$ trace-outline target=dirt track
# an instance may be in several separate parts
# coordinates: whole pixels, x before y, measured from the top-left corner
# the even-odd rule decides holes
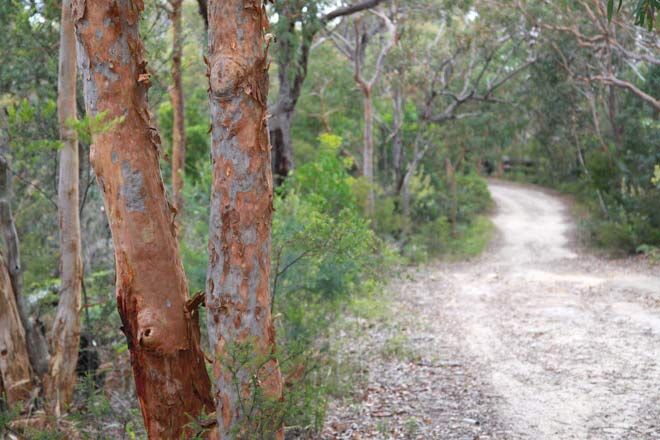
[[[370,393],[360,405],[348,410],[341,404],[331,406],[329,420],[351,420],[352,414],[359,414],[348,433],[332,432],[329,437],[359,438],[526,439],[660,439],[660,279],[650,270],[631,260],[609,260],[583,254],[572,244],[572,226],[565,204],[558,198],[538,189],[491,181],[490,188],[497,207],[493,220],[498,232],[491,249],[479,260],[464,263],[435,265],[418,271],[412,279],[398,284],[396,305],[404,330],[422,356],[422,361],[381,361],[369,374]],[[387,382],[398,381],[401,388],[425,390],[401,397]],[[382,410],[392,409],[386,430],[375,431],[376,423],[383,424]],[[364,336],[372,346],[384,338],[373,329]],[[420,423],[416,432],[398,427],[413,417]],[[393,408],[407,408],[401,417]]]

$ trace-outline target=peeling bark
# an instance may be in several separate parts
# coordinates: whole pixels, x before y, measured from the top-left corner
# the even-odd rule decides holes
[[[183,193],[182,195],[185,159],[185,143],[184,100],[182,82],[182,0],[171,0],[172,11],[171,15],[173,35],[172,71],[172,86],[170,90],[170,96],[172,104],[173,114],[172,149],[172,185],[173,205],[180,217],[183,207]]]
[[[4,108],[0,113],[0,118],[2,122],[0,141],[0,227],[6,248],[7,267],[18,311],[27,339],[27,346],[30,364],[35,374],[40,377],[47,372],[48,368],[49,353],[46,338],[37,319],[30,316],[29,308],[22,294],[22,271],[19,242],[11,207],[12,185],[12,179],[9,155],[9,145],[8,128]]]
[[[210,100],[212,120],[213,183],[209,232],[209,265],[207,277],[206,304],[208,315],[209,338],[214,349],[214,371],[219,439],[245,437],[255,421],[260,421],[260,433],[249,432],[267,438],[284,438],[280,420],[273,420],[263,405],[250,411],[249,401],[261,393],[276,402],[282,398],[282,382],[278,364],[274,357],[275,335],[271,315],[269,290],[272,205],[272,180],[266,106],[268,89],[266,28],[268,24],[264,6],[260,0],[210,0],[209,7]],[[247,368],[234,369],[232,353],[243,344],[250,344],[251,358],[262,358],[255,369]]]
[[[60,231],[60,243],[61,287],[57,311],[51,334],[51,355],[48,374],[44,378],[44,390],[49,411],[58,416],[71,402],[77,378],[76,369],[80,339],[80,316],[83,272],[81,235],[79,213],[79,158],[77,132],[68,125],[68,120],[76,120],[76,53],[74,27],[71,15],[71,0],[63,0],[61,9],[60,42],[58,88],[58,111],[60,138],[63,144],[60,154],[58,196]]]
[[[8,405],[13,406],[29,398],[32,385],[29,356],[27,351],[25,334],[18,311],[16,300],[4,258],[0,257],[0,382],[4,387]]]
[[[178,438],[191,432],[189,425],[193,417],[213,409],[209,378],[205,370],[204,357],[199,344],[199,330],[196,312],[187,306],[188,295],[186,279],[179,254],[172,211],[167,201],[158,162],[159,138],[157,130],[152,126],[147,104],[149,77],[143,55],[143,46],[138,33],[138,23],[144,4],[139,0],[128,1],[74,0],[73,12],[79,44],[79,61],[84,82],[86,110],[92,116],[106,111],[107,118],[116,122],[110,130],[94,134],[90,156],[103,196],[115,248],[117,297],[118,307],[129,349],[138,398],[149,438]]]

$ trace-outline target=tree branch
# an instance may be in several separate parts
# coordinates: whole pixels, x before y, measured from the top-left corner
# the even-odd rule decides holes
[[[340,7],[332,11],[321,18],[322,23],[326,23],[336,18],[337,18],[349,15],[368,9],[372,8],[380,4],[384,0],[366,0],[362,2],[352,5]]]

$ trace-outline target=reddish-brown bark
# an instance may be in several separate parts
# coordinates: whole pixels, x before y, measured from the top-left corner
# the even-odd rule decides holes
[[[10,163],[9,128],[5,110],[0,108],[0,228],[6,248],[6,263],[21,322],[25,331],[29,358],[33,372],[39,377],[47,372],[49,356],[48,345],[44,334],[41,330],[41,323],[29,313],[29,308],[22,294],[22,287],[23,281],[19,241],[11,207],[12,189],[12,176]]]
[[[255,408],[251,415],[247,413],[256,391],[255,386],[273,401],[281,399],[282,383],[278,365],[274,358],[275,336],[270,310],[269,280],[270,272],[270,243],[273,187],[272,180],[266,106],[268,89],[266,28],[268,24],[264,6],[260,0],[212,0],[208,2],[209,22],[209,68],[212,129],[213,184],[211,202],[210,236],[206,299],[210,340],[215,352],[214,373],[216,389],[216,408],[219,438],[226,439],[249,430],[257,419],[266,432],[257,433],[268,438],[283,438],[283,430],[276,419],[263,422],[273,414],[263,412],[264,406]],[[246,365],[232,372],[232,350],[244,344],[250,344],[253,357],[263,363],[256,372]]]
[[[172,105],[173,115],[172,148],[172,184],[173,204],[179,216],[182,214],[183,204],[183,197],[182,193],[185,159],[185,142],[184,103],[182,80],[182,0],[171,0],[172,13],[171,13],[173,40],[172,67],[171,71],[172,75],[172,85],[170,91],[170,96]]]
[[[49,411],[57,415],[71,403],[77,378],[76,369],[80,339],[80,315],[83,271],[81,237],[79,213],[79,159],[77,132],[68,123],[76,118],[76,54],[74,29],[71,13],[71,0],[64,0],[62,4],[60,34],[59,70],[58,75],[58,111],[60,138],[63,144],[60,154],[58,194],[59,217],[60,221],[61,286],[57,312],[51,334],[51,355],[48,372],[44,378],[44,390]]]
[[[7,403],[11,406],[28,399],[32,386],[30,367],[30,363],[27,350],[25,334],[18,311],[11,282],[4,258],[0,257],[0,381],[3,385],[7,399]]]
[[[143,46],[138,33],[138,23],[144,4],[139,0],[74,0],[74,20],[79,41],[81,69],[84,82],[87,113],[93,116],[105,111],[107,120],[114,120],[114,125],[110,129],[93,136],[91,159],[103,196],[115,248],[117,302],[129,348],[138,397],[149,438],[178,438],[189,431],[186,427],[193,416],[213,410],[209,381],[199,343],[199,330],[196,313],[187,308],[188,295],[186,279],[179,254],[172,210],[167,201],[158,163],[159,139],[157,130],[152,126],[147,104],[149,80],[143,55]]]

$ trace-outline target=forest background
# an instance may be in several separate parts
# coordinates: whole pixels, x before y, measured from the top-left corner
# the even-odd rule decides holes
[[[491,203],[485,179],[489,175],[551,186],[575,196],[582,241],[614,255],[642,254],[660,259],[660,64],[657,25],[626,2],[614,16],[607,1],[589,0],[574,2],[479,1],[447,2],[433,0],[367,1],[358,8],[316,0],[281,0],[267,7],[271,23],[269,112],[275,181],[271,292],[285,392],[284,425],[311,436],[322,428],[327,399],[350,394],[350,374],[333,357],[332,325],[349,313],[367,313],[384,301],[383,285],[402,265],[421,264],[435,258],[467,258],[481,253],[491,237],[492,227],[487,217]],[[22,293],[31,317],[45,335],[53,325],[61,286],[58,209],[58,162],[62,146],[57,115],[60,3],[53,1],[2,0],[0,26],[5,32],[0,48],[1,168],[0,205],[11,207],[20,249]],[[178,151],[173,100],[173,8],[177,1],[147,1],[140,26],[150,77],[149,105],[162,138],[161,171],[177,211],[180,244],[190,292],[204,291],[207,274],[211,181],[205,2],[183,1],[179,43],[185,148]],[[115,122],[86,116],[80,81],[75,129],[79,136],[80,218],[84,274],[79,379],[74,399],[58,430],[37,430],[45,438],[63,438],[68,425],[92,439],[101,435],[142,437],[144,429],[135,398],[125,339],[116,307],[113,245],[101,195],[89,158],[91,134],[112,130]],[[8,429],[21,412],[3,403],[0,431]],[[10,227],[3,213],[3,231]]]

